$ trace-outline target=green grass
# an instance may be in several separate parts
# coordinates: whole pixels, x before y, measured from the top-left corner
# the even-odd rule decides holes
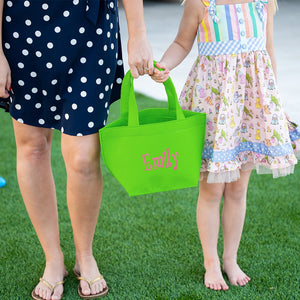
[[[270,175],[257,176],[254,171],[249,184],[247,213],[244,230],[239,252],[239,264],[252,279],[246,287],[232,287],[226,292],[217,292],[206,289],[203,284],[204,271],[202,253],[197,230],[195,214],[198,190],[194,188],[135,197],[129,197],[117,181],[110,175],[103,164],[104,190],[99,220],[94,242],[94,253],[99,262],[99,266],[107,281],[110,291],[106,299],[269,299],[300,299],[300,216],[300,167],[296,168],[295,175],[273,180]],[[44,266],[44,256],[25,209],[18,187],[15,169],[15,149],[13,131],[9,115],[0,111],[0,125],[0,175],[6,178],[8,185],[0,190],[0,300],[30,299],[30,294],[42,273]],[[60,151],[60,134],[55,131],[52,152],[53,168],[57,189],[62,247],[64,251],[67,269],[71,271],[74,263],[74,249],[71,227],[65,199],[66,174]],[[77,293],[77,281],[71,272],[65,283],[64,299],[80,299]],[[167,106],[165,102],[160,102],[138,94],[139,108]],[[110,120],[117,118],[119,114],[118,107],[119,103],[114,103],[111,110]],[[222,254],[222,235],[219,242],[219,253]]]

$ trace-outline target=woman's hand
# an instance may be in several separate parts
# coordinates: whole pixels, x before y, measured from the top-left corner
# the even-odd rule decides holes
[[[169,77],[169,70],[167,68],[166,64],[162,62],[160,62],[156,63],[157,70],[155,67],[153,74],[154,75],[150,75],[152,79],[159,83],[162,83],[166,81]],[[158,70],[158,69],[162,69],[163,70]]]
[[[0,53],[0,96],[1,98],[5,98],[9,97],[9,93],[8,92],[11,88],[11,71],[9,65],[5,56],[3,52],[1,50]]]
[[[134,78],[138,78],[141,75],[147,74],[152,75],[154,70],[153,63],[153,56],[150,44],[146,35],[146,33],[141,33],[140,35],[129,38],[128,45],[128,59],[131,73]]]

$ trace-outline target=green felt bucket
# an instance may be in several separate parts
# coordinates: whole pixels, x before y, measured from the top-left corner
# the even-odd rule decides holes
[[[121,91],[120,107],[121,117],[100,130],[100,139],[103,159],[109,171],[118,180],[128,193],[131,196],[153,193],[196,186],[198,185],[205,134],[206,122],[206,114],[182,110],[179,104],[175,88],[170,77],[164,84],[168,99],[168,108],[154,108],[138,111],[134,90],[132,74],[128,71],[124,78]]]

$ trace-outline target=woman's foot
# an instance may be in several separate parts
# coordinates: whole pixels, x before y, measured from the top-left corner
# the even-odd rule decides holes
[[[221,269],[219,263],[213,263],[205,266],[206,271],[204,277],[204,283],[207,288],[214,290],[228,290],[228,288],[229,288],[224,279],[222,275]]]
[[[223,271],[227,274],[229,281],[232,285],[239,286],[243,286],[247,284],[250,280],[250,276],[249,278],[240,268],[236,262],[237,261],[223,260]]]
[[[57,260],[51,261],[46,262],[46,266],[43,274],[42,279],[39,283],[35,288],[33,292],[35,295],[42,299],[49,300],[58,300],[62,298],[63,292],[63,284],[55,285],[59,282],[63,281],[68,274],[65,267],[63,260]],[[55,286],[53,291],[53,293],[48,285]]]
[[[92,281],[95,279],[100,277],[101,275],[98,268],[96,261],[92,255],[91,256],[87,256],[79,257],[76,258],[76,263],[74,269],[74,273],[80,275],[80,277],[86,278],[87,280]],[[100,293],[107,289],[107,285],[104,279],[102,279],[94,282],[91,286],[84,280],[80,280],[80,285],[82,294],[87,296],[90,295],[95,295]]]

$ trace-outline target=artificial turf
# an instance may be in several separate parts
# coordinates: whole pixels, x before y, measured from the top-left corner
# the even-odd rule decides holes
[[[106,299],[231,299],[300,299],[300,169],[297,165],[294,175],[273,180],[270,175],[257,175],[254,170],[250,178],[246,219],[239,252],[239,263],[242,268],[252,279],[246,287],[232,287],[227,291],[211,291],[204,287],[203,282],[204,271],[202,253],[196,223],[196,208],[198,189],[193,188],[134,197],[129,197],[122,187],[101,162],[104,179],[104,188],[102,204],[94,241],[94,254],[109,286],[110,291]],[[18,187],[15,168],[15,160],[16,154],[12,126],[9,114],[0,111],[0,176],[5,177],[7,185],[0,189],[0,300],[29,299],[31,291],[44,271],[44,256],[25,209]],[[53,138],[52,158],[54,175],[57,189],[61,242],[67,268],[70,272],[65,284],[64,299],[74,300],[80,299],[76,292],[78,283],[71,271],[74,263],[74,247],[72,237],[72,231],[66,204],[66,174],[60,150],[60,133],[55,130]],[[140,108],[163,107],[167,104],[138,94],[137,97]],[[112,104],[109,120],[113,120],[119,117],[119,102]],[[220,234],[218,251],[222,255],[222,234]]]

